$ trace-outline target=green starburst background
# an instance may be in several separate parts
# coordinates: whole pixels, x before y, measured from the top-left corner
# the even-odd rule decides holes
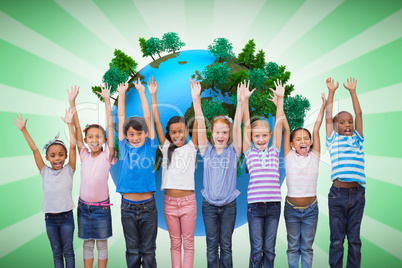
[[[362,267],[402,267],[402,217],[401,211],[402,177],[399,169],[402,165],[402,151],[398,135],[401,130],[402,106],[400,102],[402,95],[401,71],[402,53],[402,2],[393,0],[379,1],[345,0],[320,1],[285,0],[215,1],[211,0],[195,1],[173,0],[169,1],[107,0],[56,1],[0,0],[0,61],[2,65],[0,75],[1,106],[0,122],[3,127],[0,145],[0,166],[3,173],[0,183],[0,195],[3,201],[0,211],[0,267],[52,267],[52,256],[41,209],[43,196],[40,176],[24,138],[13,124],[13,118],[20,113],[28,119],[27,127],[39,148],[59,131],[62,139],[67,140],[67,133],[63,122],[59,119],[68,105],[66,89],[75,84],[82,86],[78,101],[82,124],[104,122],[104,107],[90,91],[90,87],[100,83],[115,48],[121,49],[136,60],[141,68],[152,60],[142,58],[137,38],[161,37],[165,32],[176,31],[186,44],[185,49],[205,49],[216,37],[226,37],[232,42],[235,52],[239,53],[249,39],[254,39],[258,49],[265,50],[267,61],[274,61],[292,71],[291,83],[295,85],[295,94],[302,94],[310,100],[312,108],[306,120],[306,126],[311,129],[321,102],[320,93],[326,92],[325,79],[330,76],[343,83],[351,75],[359,79],[357,89],[364,115],[364,126],[367,182],[366,205],[361,231],[362,242]],[[321,139],[323,152],[318,187],[318,195],[320,210],[317,234],[314,246],[314,267],[328,267],[329,227],[326,195],[331,184],[329,158],[325,148],[325,134],[322,130]],[[114,235],[109,241],[109,267],[125,267],[125,246],[120,223],[119,195],[115,193],[114,184],[110,183],[111,198],[115,205],[112,210]],[[247,267],[249,250],[247,224],[235,230],[233,239],[234,267]],[[159,267],[170,267],[169,235],[166,231],[159,229],[157,244],[157,258]],[[276,267],[286,267],[286,232],[282,216],[278,233]],[[205,238],[196,236],[195,267],[206,267]],[[340,86],[336,95],[336,109],[353,111],[347,90]],[[75,235],[76,267],[82,267],[82,242]],[[73,193],[76,201],[79,193],[79,170],[78,166]]]

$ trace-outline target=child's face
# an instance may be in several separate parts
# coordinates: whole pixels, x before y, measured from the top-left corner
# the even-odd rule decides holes
[[[99,128],[90,128],[87,132],[84,140],[87,144],[89,147],[92,153],[96,153],[102,150],[102,147],[105,142],[106,142],[106,138],[103,133]]]
[[[292,146],[291,147],[295,148],[296,152],[299,154],[304,156],[308,154],[311,146],[312,145],[312,141],[307,131],[300,129],[294,133],[293,139],[290,144]]]
[[[219,122],[214,123],[213,127],[212,136],[214,143],[215,148],[225,148],[227,145],[230,138],[230,127],[228,124],[221,122],[217,121]]]
[[[177,122],[179,123],[174,123],[169,126],[169,134],[172,142],[178,147],[180,147],[184,145],[188,134],[188,129],[187,129],[185,124],[181,122]]]
[[[145,143],[146,137],[149,135],[142,130],[140,131],[136,130],[130,126],[127,131],[127,133],[126,137],[130,144],[131,145],[136,148],[137,148],[141,146]]]
[[[53,144],[55,145],[52,145],[48,148],[46,158],[50,163],[52,167],[54,170],[58,170],[62,168],[64,165],[67,155],[65,150],[63,146],[58,144]]]
[[[335,131],[339,133],[339,135],[350,136],[353,134],[354,130],[354,124],[353,117],[350,113],[346,112],[341,112],[337,117],[337,119],[334,125]]]
[[[271,138],[271,133],[269,129],[265,128],[256,128],[252,129],[251,137],[254,144],[257,149],[261,151],[265,150],[267,147]]]

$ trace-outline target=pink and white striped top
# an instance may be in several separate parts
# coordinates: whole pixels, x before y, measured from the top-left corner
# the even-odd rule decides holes
[[[286,180],[288,191],[287,196],[292,197],[311,197],[316,196],[317,192],[317,184],[319,164],[319,159],[311,151],[307,156],[303,156],[298,154],[292,149],[285,158]]]
[[[250,179],[247,194],[247,203],[270,202],[281,202],[281,195],[279,177],[279,150],[275,146],[271,145],[263,151],[258,150],[254,146],[250,146],[249,150],[245,153],[246,161],[250,176]]]

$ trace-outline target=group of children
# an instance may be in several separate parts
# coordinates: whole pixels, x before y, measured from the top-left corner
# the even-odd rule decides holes
[[[283,108],[284,88],[280,81],[275,82],[273,101],[277,108],[275,125],[273,131],[265,119],[257,119],[250,124],[249,99],[254,90],[249,90],[249,82],[240,83],[237,88],[237,102],[234,120],[225,115],[218,115],[211,120],[209,138],[200,100],[201,86],[198,81],[190,80],[195,117],[192,130],[184,117],[174,116],[168,121],[165,132],[160,122],[157,100],[158,84],[151,78],[147,84],[151,99],[152,114],[145,93],[145,88],[139,79],[134,84],[142,104],[143,117],[125,117],[125,95],[129,85],[125,83],[118,84],[118,137],[121,163],[116,191],[122,194],[121,209],[121,219],[126,245],[126,261],[128,267],[157,267],[155,253],[158,224],[157,210],[154,196],[155,186],[154,165],[157,146],[156,135],[163,157],[161,190],[164,190],[164,214],[171,242],[171,267],[193,267],[194,257],[194,234],[197,212],[194,184],[194,176],[198,149],[203,159],[203,169],[202,211],[206,235],[208,267],[233,267],[232,256],[232,238],[236,217],[236,197],[241,193],[236,189],[238,159],[244,152],[250,177],[247,193],[247,215],[251,247],[249,267],[274,267],[275,245],[281,207],[281,194],[279,178],[279,154],[283,138],[283,144],[288,192],[285,200],[284,213],[287,231],[288,247],[287,251],[289,267],[298,267],[300,260],[303,267],[312,267],[313,245],[318,219],[317,184],[320,154],[319,130],[326,110],[327,144],[331,159],[333,184],[328,197],[330,227],[331,231],[329,261],[330,267],[342,267],[344,237],[348,236],[348,267],[360,267],[361,257],[360,225],[363,214],[365,185],[362,122],[362,113],[356,93],[356,80],[352,77],[344,87],[350,91],[356,118],[347,112],[341,112],[332,118],[333,97],[338,85],[329,77],[326,82],[329,92],[327,101],[322,95],[322,105],[313,129],[313,136],[306,128],[297,128],[291,132]],[[52,167],[45,165],[38,149],[26,129],[26,122],[18,115],[15,124],[22,132],[34,154],[36,164],[42,176],[44,195],[43,210],[46,222],[46,229],[52,248],[55,267],[64,267],[64,258],[67,267],[75,267],[73,244],[74,221],[73,217],[72,182],[76,161],[76,146],[79,151],[81,163],[81,181],[78,205],[78,237],[84,240],[83,249],[84,267],[92,267],[95,241],[98,251],[98,267],[106,267],[108,258],[107,239],[112,236],[110,205],[107,181],[111,165],[116,164],[110,100],[110,88],[106,85],[99,94],[105,100],[106,114],[106,130],[97,124],[87,125],[84,140],[74,103],[80,88],[74,87],[68,93],[70,105],[63,120],[68,125],[70,136],[70,151],[68,164],[64,165],[67,155],[67,149],[63,142],[56,138],[45,145],[46,157]]]

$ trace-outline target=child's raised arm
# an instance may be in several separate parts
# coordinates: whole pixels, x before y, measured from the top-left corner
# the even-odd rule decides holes
[[[150,93],[151,97],[152,113],[154,121],[156,133],[161,149],[162,148],[165,142],[166,138],[160,121],[158,105],[157,104],[157,91],[158,87],[156,82],[153,82],[148,85],[148,89]],[[153,81],[153,76],[152,79]]]
[[[287,120],[286,116],[287,115],[283,116],[282,124],[283,128],[283,146],[284,156],[285,158],[292,149],[290,143],[290,133],[291,135],[290,127]],[[270,99],[275,105],[277,108],[278,104],[278,99],[276,95],[274,95],[272,99]]]
[[[76,169],[76,132],[74,129],[73,120],[75,112],[76,113],[74,108],[69,108],[66,112],[65,118],[61,117],[62,120],[68,125],[69,131],[70,142],[69,155],[69,164],[73,171],[74,170]]]
[[[26,128],[26,123],[28,119],[25,119],[25,121],[23,121],[22,115],[17,115],[17,119],[14,119],[14,123],[17,127],[22,133],[33,153],[35,162],[40,172],[44,166],[45,165],[41,155],[37,147]]]
[[[243,89],[245,93],[241,95],[243,98],[243,102],[242,100],[243,106],[243,152],[247,151],[251,145],[251,131],[250,122],[249,103],[249,99],[252,94],[255,90],[254,88],[250,93],[249,88],[250,81],[249,80],[247,85],[246,87],[246,82],[245,80],[243,85],[241,82],[240,86],[245,88]]]
[[[119,141],[122,141],[125,137],[123,130],[123,128],[125,120],[125,95],[128,88],[128,84],[127,82],[125,83],[120,83],[117,88],[118,94],[118,137]]]
[[[272,144],[279,150],[280,150],[282,139],[282,130],[284,122],[286,119],[283,107],[284,95],[285,90],[283,86],[282,85],[281,80],[280,82],[278,78],[277,82],[274,81],[275,87],[276,85],[276,90],[270,89],[274,94],[277,98],[277,105],[276,118],[275,125],[273,133],[273,140]]]
[[[347,79],[348,85],[343,84],[346,89],[348,89],[351,95],[352,101],[353,106],[355,114],[355,129],[359,134],[362,138],[363,136],[363,127],[362,112],[358,98],[356,92],[356,88],[357,80],[354,78],[350,77],[350,79]]]
[[[105,88],[101,84],[101,93],[97,92],[97,94],[101,96],[104,100],[105,103],[106,119],[107,143],[109,148],[109,161],[111,164],[115,153],[114,142],[113,123],[113,119],[110,101],[110,92],[111,86],[107,86],[109,85],[107,83]]]
[[[139,77],[137,82],[134,81],[134,85],[137,90],[138,91],[142,107],[144,119],[147,125],[148,129],[148,136],[151,140],[155,138],[155,133],[154,126],[152,121],[151,112],[149,106],[148,100],[146,98],[144,85],[142,84]],[[156,81],[154,81],[152,76],[152,81],[150,77],[148,84],[147,82],[147,84],[150,91],[157,90],[157,85]]]
[[[239,86],[238,84],[237,93],[237,104],[233,125],[233,145],[236,151],[238,156],[240,156],[242,152],[242,142],[241,129],[241,125],[243,109],[243,103],[245,98],[246,82],[246,80],[243,85],[241,82]],[[247,87],[248,92],[248,88],[249,84]]]
[[[79,85],[78,88],[75,84],[74,89],[72,85],[71,87],[71,91],[70,91],[67,89],[70,108],[75,110],[73,121],[76,132],[77,142],[78,152],[80,153],[82,148],[84,145],[83,141],[83,137],[79,121],[78,114],[75,101],[77,96],[79,92]]]
[[[191,96],[192,96],[195,115],[195,120],[197,124],[197,128],[195,131],[197,132],[199,149],[202,156],[204,155],[205,149],[208,143],[208,139],[207,138],[205,121],[202,110],[201,105],[200,92],[201,94],[201,86],[199,82],[194,80],[190,79],[191,92]],[[194,129],[196,125],[194,123]]]
[[[313,132],[313,144],[312,151],[317,158],[320,158],[320,140],[319,131],[323,120],[325,107],[326,103],[325,93],[322,93],[322,105],[321,107],[315,123],[314,125]]]
[[[339,85],[339,81],[335,86],[334,81],[330,76],[326,81],[327,87],[329,91],[328,96],[328,98],[326,104],[326,131],[327,137],[330,137],[333,131],[333,102],[335,91],[338,87]]]

